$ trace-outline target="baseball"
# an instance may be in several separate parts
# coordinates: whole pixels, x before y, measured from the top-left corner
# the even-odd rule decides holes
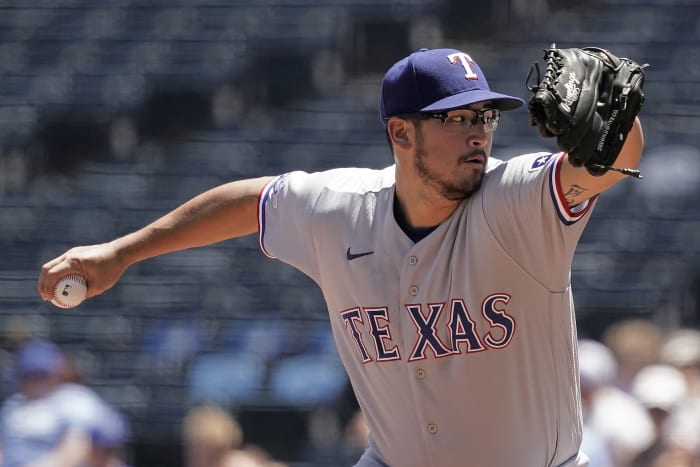
[[[87,292],[87,282],[82,276],[75,274],[69,274],[58,281],[54,289],[53,297],[51,301],[54,305],[63,308],[72,308],[77,306],[85,300]]]

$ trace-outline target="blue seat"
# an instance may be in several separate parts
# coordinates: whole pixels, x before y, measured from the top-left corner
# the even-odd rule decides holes
[[[265,319],[238,320],[234,322],[225,338],[224,349],[228,352],[238,355],[254,355],[260,358],[263,362],[273,360],[287,352],[290,347],[296,340],[290,323],[275,316],[271,316]]]
[[[167,321],[163,320],[150,328],[144,337],[144,353],[154,361],[163,364],[173,364],[178,365],[186,363],[200,353],[207,344],[209,337],[201,323],[190,321]]]
[[[309,355],[300,355],[280,360],[272,370],[269,383],[271,396],[278,402],[298,406],[314,406],[332,403],[342,394],[347,382],[347,375],[339,359],[330,357],[320,357]]]
[[[303,353],[293,356],[278,360],[271,370],[269,385],[271,396],[278,402],[298,406],[316,406],[331,403],[337,399],[342,393],[347,384],[347,375],[343,367],[338,354],[328,321],[324,320],[308,324],[303,349]]]
[[[188,378],[188,397],[192,403],[216,403],[226,405],[242,404],[256,397],[262,391],[265,369],[262,361],[257,357],[250,355],[236,355],[229,353],[218,353],[198,356],[194,361],[191,366]]]

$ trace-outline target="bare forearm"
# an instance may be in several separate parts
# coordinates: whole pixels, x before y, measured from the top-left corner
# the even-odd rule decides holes
[[[127,266],[148,258],[175,251],[211,244],[232,238],[248,235],[257,231],[257,201],[260,191],[271,178],[264,177],[233,182],[214,188],[197,196],[144,228],[113,241],[112,244],[120,258]]]
[[[562,165],[560,173],[561,188],[570,206],[576,205],[606,190],[622,180],[629,177],[614,171],[609,171],[598,177],[590,175],[585,167],[575,167],[568,161]],[[617,167],[629,168],[634,169],[638,167],[643,152],[644,142],[642,127],[639,119],[637,118],[614,164]]]
[[[108,243],[75,247],[44,264],[37,282],[38,291],[44,300],[52,300],[55,285],[59,279],[71,273],[81,275],[88,283],[87,298],[99,295],[114,286],[126,269],[134,263],[156,256],[175,251],[211,244],[231,238],[247,235],[257,231],[257,203],[259,194],[265,185],[272,177],[242,180],[223,185],[201,194],[145,227]]]

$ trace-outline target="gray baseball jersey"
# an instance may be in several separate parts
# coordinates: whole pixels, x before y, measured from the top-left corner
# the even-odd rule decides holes
[[[574,251],[594,202],[587,202],[572,210],[567,206],[557,180],[562,154],[536,153],[502,161],[490,158],[481,188],[430,234],[415,244],[398,225],[393,214],[395,183],[393,166],[380,170],[349,168],[316,173],[292,172],[273,179],[261,192],[259,207],[259,244],[266,255],[284,260],[318,282],[326,300],[336,344],[371,432],[370,448],[359,465],[388,465],[392,467],[442,467],[585,466],[588,462],[580,452],[581,429],[575,318],[570,283],[570,270]]]

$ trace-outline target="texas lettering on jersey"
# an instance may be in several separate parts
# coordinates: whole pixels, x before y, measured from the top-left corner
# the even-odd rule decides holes
[[[339,313],[358,350],[358,354],[363,363],[392,361],[405,359],[409,362],[427,359],[429,352],[436,358],[479,352],[489,349],[501,349],[507,347],[514,337],[516,329],[516,320],[504,310],[511,298],[508,294],[496,293],[490,295],[483,300],[480,313],[489,325],[488,330],[480,330],[471,316],[462,298],[451,299],[449,303],[405,304],[405,312],[416,328],[416,341],[411,349],[400,349],[399,345],[392,339],[388,307],[354,307]],[[448,342],[443,341],[438,335],[437,324],[443,313],[449,313],[447,321]]]

